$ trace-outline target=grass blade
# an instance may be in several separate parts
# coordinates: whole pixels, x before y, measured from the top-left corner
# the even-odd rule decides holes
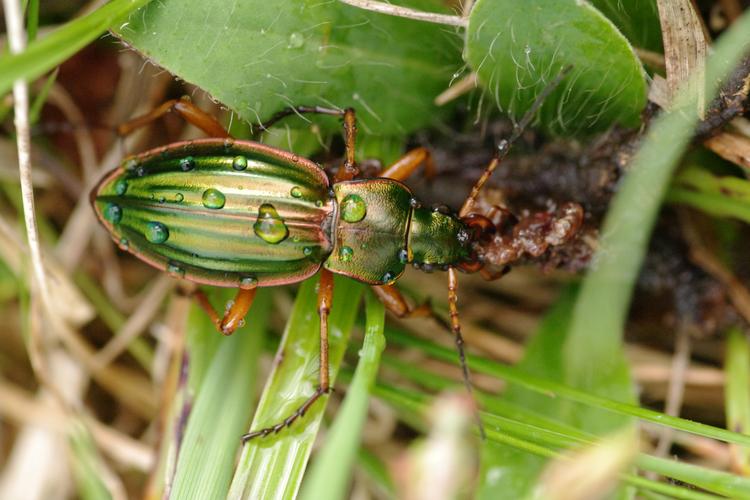
[[[310,279],[300,286],[293,311],[275,359],[276,364],[259,403],[251,429],[261,428],[277,423],[292,413],[314,390],[318,382],[319,328],[316,299],[317,279]],[[307,414],[293,425],[278,434],[250,441],[243,449],[229,492],[229,498],[291,498],[296,495],[325,409],[326,397],[311,407]],[[356,315],[363,286],[350,279],[336,277],[333,304],[329,318],[330,338],[329,358],[331,381],[335,380]]]
[[[750,434],[750,347],[744,333],[738,328],[733,328],[729,334],[726,349],[726,377],[727,381],[725,391],[727,422],[727,427],[733,431],[745,434]],[[750,447],[738,447],[734,455],[737,467],[745,475],[750,475]]]
[[[148,4],[151,0],[113,0],[90,14],[74,20],[47,36],[30,44],[24,52],[0,57],[0,96],[11,90],[14,81],[18,79],[31,80],[38,77],[60,63],[107,31],[108,28],[135,10]]]
[[[530,375],[510,366],[503,365],[491,360],[470,356],[468,363],[471,369],[506,380],[507,382],[519,385],[550,398],[561,398],[607,410],[616,413],[671,427],[678,430],[731,443],[735,443],[750,446],[750,436],[740,434],[712,426],[668,415],[655,411],[603,397],[547,379]],[[396,330],[389,330],[389,340],[404,346],[415,347],[438,359],[453,363],[456,353],[451,349],[405,334]]]
[[[177,500],[185,498],[223,498],[228,491],[237,450],[241,443],[240,439],[252,410],[253,396],[259,356],[262,351],[263,337],[270,308],[270,293],[261,289],[256,297],[246,325],[229,338],[220,338],[215,352],[201,377],[198,391],[188,419],[179,455],[170,498]],[[204,322],[203,336],[219,337],[212,324],[207,327]]]
[[[366,297],[366,318],[365,335],[359,361],[352,381],[348,388],[346,397],[327,435],[325,445],[318,454],[301,492],[300,498],[311,500],[319,498],[338,499],[345,498],[348,485],[350,481],[352,467],[357,457],[361,432],[366,418],[370,393],[376,379],[381,354],[385,346],[385,338],[383,333],[385,314],[384,306],[371,292]]]

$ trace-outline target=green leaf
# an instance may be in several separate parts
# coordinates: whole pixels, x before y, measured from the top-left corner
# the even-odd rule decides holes
[[[659,52],[663,51],[662,44],[662,37],[656,0],[629,0],[625,2],[621,0],[591,0],[591,3],[616,25],[619,29],[630,41],[634,45],[641,48]]]
[[[539,113],[539,122],[545,128],[561,134],[589,133],[596,129],[604,129],[615,123],[631,126],[639,124],[641,112],[646,103],[647,88],[643,69],[627,40],[608,19],[589,3],[575,0],[478,0],[470,15],[466,41],[466,59],[498,106],[515,118],[520,118],[544,87],[566,67],[571,67],[570,72],[556,90],[545,101]]]
[[[384,305],[370,292],[366,297],[366,317],[365,336],[354,378],[348,388],[346,397],[338,412],[335,420],[327,434],[324,446],[318,454],[303,486],[300,498],[312,500],[321,498],[336,499],[345,499],[353,465],[357,457],[362,429],[366,420],[371,390],[376,380],[381,354],[385,346],[385,338],[383,333],[385,314]]]
[[[275,359],[275,365],[257,408],[250,430],[259,429],[278,423],[290,415],[312,394],[318,384],[319,321],[317,311],[317,279],[309,279],[300,286],[294,308]],[[298,491],[307,462],[324,413],[327,398],[323,397],[310,408],[303,418],[277,434],[251,440],[244,446],[229,493],[231,498],[293,498]],[[334,298],[329,320],[329,357],[331,382],[335,380],[356,315],[363,286],[348,278],[336,277],[334,288]]]
[[[155,62],[181,78],[199,86],[253,124],[290,105],[318,105],[356,108],[362,129],[369,134],[400,135],[431,122],[437,109],[431,101],[447,86],[452,74],[460,65],[460,38],[442,27],[374,13],[333,1],[303,0],[284,1],[248,0],[227,5],[223,0],[158,1],[131,16],[128,24],[117,31],[121,37]],[[427,10],[441,9],[437,0],[412,0],[408,5]]]
[[[85,16],[75,19],[49,35],[30,44],[25,51],[19,54],[11,54],[0,57],[0,96],[11,90],[14,81],[18,79],[33,80],[56,66],[86,45],[98,37],[114,24],[118,22],[134,10],[147,4],[151,0],[113,0],[97,10]]]
[[[227,494],[237,451],[241,444],[240,438],[252,411],[259,356],[262,351],[263,338],[270,309],[270,292],[260,289],[255,299],[245,325],[228,338],[221,336],[209,320],[190,321],[188,366],[190,370],[190,386],[198,390],[193,404],[187,403],[190,413],[179,450],[175,475],[169,497],[173,499],[192,498],[223,498]],[[200,337],[212,339],[213,349],[199,341]],[[230,297],[235,291],[230,290],[220,294],[225,298]],[[194,314],[207,315],[193,305]],[[191,368],[194,360],[196,371]]]

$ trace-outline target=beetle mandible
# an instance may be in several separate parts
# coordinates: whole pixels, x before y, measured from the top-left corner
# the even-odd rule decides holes
[[[318,388],[292,415],[275,425],[243,435],[244,441],[281,430],[303,415],[314,402],[330,391],[328,359],[328,318],[333,292],[333,273],[341,274],[371,285],[388,310],[400,317],[434,315],[427,304],[412,308],[393,285],[409,263],[424,270],[447,270],[450,323],[443,322],[453,333],[468,392],[472,391],[465,358],[457,305],[458,271],[481,272],[488,280],[498,276],[487,272],[475,248],[496,230],[496,221],[471,209],[481,189],[553,84],[541,94],[508,141],[502,141],[494,158],[471,191],[458,214],[423,207],[402,182],[423,165],[429,175],[434,168],[428,151],[422,147],[412,150],[373,179],[357,179],[358,170],[354,158],[356,127],[354,110],[302,106],[284,110],[260,126],[264,129],[290,114],[316,113],[343,117],[346,158],[331,182],[323,169],[309,159],[257,142],[233,139],[215,118],[196,107],[187,99],[171,100],[149,113],[121,125],[117,130],[122,136],[172,111],[205,132],[210,138],[173,143],[127,158],[119,167],[104,176],[91,193],[91,202],[99,219],[120,247],[157,268],[195,283],[239,289],[234,302],[220,317],[200,291],[195,297],[223,335],[231,335],[250,309],[257,287],[296,283],[320,272],[318,307],[320,326],[320,363]]]

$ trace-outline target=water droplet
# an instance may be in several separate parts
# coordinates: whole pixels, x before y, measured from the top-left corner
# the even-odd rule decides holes
[[[291,189],[290,193],[292,197],[296,198],[300,198],[302,195],[302,191],[299,186],[295,186]]]
[[[341,208],[342,210],[342,218],[349,223],[354,223],[362,220],[366,214],[366,205],[363,199],[359,196],[355,194],[351,194],[346,196],[342,202]]]
[[[301,240],[299,236],[297,235],[296,235],[292,237],[292,241],[296,243],[299,243]]]
[[[118,243],[119,248],[126,251],[129,247],[129,241],[125,238],[124,237],[120,239]]]
[[[293,160],[291,161],[295,163],[299,162],[299,156],[296,154],[294,154],[291,159]]]
[[[179,265],[175,263],[169,263],[167,267],[167,271],[170,276],[177,278],[183,278],[185,274],[185,269]]]
[[[184,199],[184,195],[181,193],[179,192],[175,194],[175,201],[179,203],[183,201]]]
[[[163,224],[158,222],[150,221],[146,225],[145,237],[149,242],[159,244],[164,242],[168,239],[169,235],[169,231],[167,227]]]
[[[407,263],[408,261],[408,251],[405,249],[403,249],[398,252],[398,257],[400,262],[403,263]]]
[[[145,167],[141,166],[137,166],[135,169],[135,173],[138,177],[142,177],[146,175],[146,171]]]
[[[114,186],[114,190],[116,194],[121,196],[125,194],[127,190],[128,186],[128,184],[126,180],[121,178],[116,181]]]
[[[205,207],[211,209],[220,209],[224,207],[226,200],[225,195],[218,190],[213,188],[210,188],[205,190],[202,196],[202,202]]]
[[[306,256],[311,256],[313,253],[313,247],[309,246],[307,246],[303,248],[303,254]]]
[[[277,244],[286,239],[289,233],[288,229],[282,218],[278,214],[275,208],[270,204],[262,204],[259,209],[259,215],[253,227],[255,234],[265,241],[271,244]]]
[[[258,282],[257,278],[250,276],[245,276],[247,277],[242,277],[240,280],[240,288],[247,289],[255,288],[257,286]]]
[[[236,156],[233,160],[232,164],[232,168],[235,170],[240,171],[246,170],[248,166],[248,162],[246,157],[242,156]]]
[[[118,224],[122,218],[122,209],[118,204],[110,203],[105,207],[104,212],[104,218],[108,221],[114,224]]]
[[[229,151],[233,146],[234,144],[234,140],[230,138],[226,138],[228,139],[225,139],[223,144],[225,151]]]
[[[288,44],[288,48],[301,48],[304,44],[304,37],[301,33],[297,32],[290,33]]]
[[[128,170],[134,170],[138,165],[138,161],[134,158],[129,158],[131,159],[127,159],[124,163],[124,168]]]
[[[353,252],[352,248],[347,246],[344,246],[340,248],[339,253],[339,257],[342,262],[349,262],[353,256]]]
[[[322,207],[323,205],[323,200],[317,200],[316,199],[315,204],[317,207]]]
[[[238,324],[238,328],[241,328],[245,326],[246,325],[246,321],[245,318],[243,318],[239,320]]]
[[[396,276],[394,273],[390,272],[386,272],[382,277],[382,281],[387,284],[388,284],[394,281]]]
[[[179,164],[181,169],[186,172],[192,170],[195,166],[195,161],[193,157],[189,156],[184,158],[180,159]]]
[[[159,201],[160,204],[164,204],[166,201],[166,197],[162,196],[163,197],[160,197],[158,201]]]

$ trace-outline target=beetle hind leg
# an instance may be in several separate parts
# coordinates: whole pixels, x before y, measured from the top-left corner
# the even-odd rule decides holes
[[[249,432],[241,437],[242,441],[246,442],[257,437],[264,437],[273,433],[277,433],[293,424],[297,419],[302,417],[318,399],[331,392],[329,373],[328,348],[328,318],[333,296],[333,273],[323,268],[320,273],[320,281],[318,295],[318,310],[320,325],[320,351],[319,384],[315,392],[288,417],[274,425],[258,430]]]
[[[251,306],[254,299],[257,288],[243,288],[239,289],[234,299],[229,307],[225,310],[224,315],[220,317],[208,300],[205,294],[199,290],[193,291],[193,296],[199,305],[206,313],[215,325],[217,329],[222,335],[229,336],[241,325]]]

